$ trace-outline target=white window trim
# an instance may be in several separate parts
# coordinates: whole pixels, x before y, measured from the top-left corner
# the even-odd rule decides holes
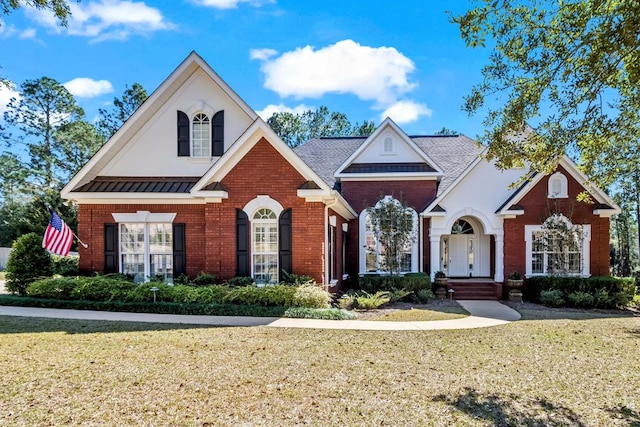
[[[138,211],[135,213],[113,213],[111,214],[114,219],[115,223],[173,223],[176,213],[152,213],[148,211]]]
[[[151,278],[151,255],[168,255],[166,254],[152,254],[150,244],[150,224],[156,224],[160,223],[165,224],[171,224],[171,222],[161,221],[151,221],[147,222],[139,221],[122,221],[122,223],[118,222],[117,226],[118,238],[118,271],[121,272],[123,271],[121,240],[121,232],[120,228],[121,224],[131,223],[144,224],[144,251],[143,249],[144,278],[143,282],[148,282]],[[111,214],[115,216],[120,214]],[[172,240],[174,237],[172,232],[172,234]]]
[[[201,110],[199,110],[189,116],[190,124],[189,128],[190,138],[190,150],[191,158],[196,159],[210,159],[212,156],[212,115],[209,114]],[[194,128],[194,119],[197,114],[202,114],[206,116],[208,120],[208,145],[209,155],[197,156],[194,155],[194,146],[195,140],[193,132]]]
[[[533,234],[535,232],[540,232],[544,230],[542,225],[525,225],[525,237],[526,259],[525,275],[528,277],[533,276],[547,276],[547,272],[539,273],[532,273],[532,256]],[[581,224],[583,234],[582,249],[582,269],[580,273],[570,275],[570,276],[589,277],[590,275],[590,252],[591,230],[591,224]]]
[[[366,267],[366,252],[365,248],[366,244],[366,223],[367,209],[363,209],[359,216],[359,275],[372,274],[372,272],[367,272]],[[412,244],[411,257],[411,272],[419,272],[419,256],[418,251],[420,236],[418,236]],[[412,212],[413,220],[413,229],[415,233],[418,233],[418,216],[415,210],[410,207],[407,208]],[[389,273],[379,269],[375,274],[389,274]],[[394,199],[390,196],[385,196],[385,200],[390,199]],[[407,273],[408,272],[403,272],[400,274]]]
[[[267,208],[271,210],[275,213],[276,217],[279,218],[284,209],[282,205],[276,200],[267,195],[259,195],[247,203],[243,208],[243,210],[251,220],[255,214],[259,209],[263,208]]]
[[[389,132],[385,132],[381,137],[380,154],[384,156],[393,156],[397,155],[397,142],[393,135]],[[388,139],[392,140],[391,141],[391,150],[386,152],[385,148],[386,140]]]
[[[251,232],[251,270],[252,276],[255,280],[255,266],[254,257],[259,254],[262,255],[274,255],[270,252],[261,252],[259,253],[255,251],[255,226],[259,224],[275,224],[276,230],[276,250],[275,254],[276,258],[276,278],[275,282],[277,282],[279,269],[279,244],[280,246],[279,237],[279,215],[274,213],[276,212],[265,206],[256,209],[256,212],[261,209],[269,209],[277,217],[274,219],[256,219],[252,216],[250,220],[251,228],[250,226]],[[261,285],[266,282],[260,282]]]
[[[568,181],[566,176],[560,172],[556,172],[549,177],[548,182],[548,198],[554,199],[555,198],[568,198]],[[558,181],[560,182],[560,190],[558,193],[554,192],[553,183]]]

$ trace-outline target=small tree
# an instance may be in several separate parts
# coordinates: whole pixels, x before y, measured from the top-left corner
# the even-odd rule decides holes
[[[15,241],[8,259],[6,269],[6,276],[7,280],[6,287],[9,292],[25,295],[27,286],[38,278],[51,276],[53,271],[52,266],[52,260],[50,254],[42,246],[42,238],[33,232],[22,236]]]
[[[568,218],[561,214],[556,213],[547,218],[542,226],[543,233],[542,244],[544,250],[548,255],[548,259],[547,272],[553,275],[564,276],[582,271],[582,247],[584,239],[584,229],[582,225],[573,225]]]
[[[405,203],[391,197],[381,197],[375,207],[366,208],[374,236],[381,246],[380,251],[384,250],[384,257],[381,257],[381,268],[393,275],[400,272],[402,260],[402,254],[407,246],[415,242],[416,237],[414,231],[414,217],[411,209],[407,207]]]

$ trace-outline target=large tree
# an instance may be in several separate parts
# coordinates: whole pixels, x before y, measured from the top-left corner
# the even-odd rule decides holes
[[[23,6],[27,6],[42,10],[46,10],[52,12],[59,21],[62,26],[67,26],[67,19],[71,14],[67,0],[0,0],[0,7],[2,11],[2,14],[6,15]],[[77,0],[78,4],[81,0]]]
[[[72,94],[63,86],[54,79],[46,77],[35,80],[27,80],[21,85],[20,96],[11,99],[4,114],[4,120],[10,129],[2,128],[0,135],[10,147],[14,145],[24,145],[27,149],[30,159],[28,164],[30,174],[43,188],[53,188],[59,186],[67,171],[61,170],[58,158],[62,146],[56,143],[54,136],[62,128],[80,119],[84,114],[83,110],[77,104]]]
[[[465,100],[464,109],[471,114],[484,111],[487,131],[482,139],[488,146],[488,157],[496,159],[499,167],[507,168],[528,161],[535,171],[552,171],[565,151],[579,157],[585,172],[593,177],[596,169],[606,167],[598,174],[602,184],[607,184],[617,172],[618,154],[636,146],[640,135],[640,0],[475,0],[475,7],[463,14],[451,17],[469,47],[491,45],[489,63],[482,69],[483,81],[475,86]],[[525,130],[527,122],[535,127],[535,132],[526,134],[525,139],[511,137]]]
[[[141,84],[134,82],[131,88],[127,87],[124,92],[121,98],[114,97],[113,101],[113,105],[111,109],[99,109],[99,113],[101,117],[98,122],[97,126],[101,134],[107,139],[111,137],[145,101],[148,96],[146,91]]]
[[[266,121],[278,136],[290,146],[295,147],[311,139],[321,137],[366,136],[370,135],[376,127],[373,122],[365,121],[361,124],[357,123],[353,126],[344,113],[336,112],[330,112],[326,106],[321,106],[316,111],[308,110],[300,114],[296,114],[288,112],[276,112]]]

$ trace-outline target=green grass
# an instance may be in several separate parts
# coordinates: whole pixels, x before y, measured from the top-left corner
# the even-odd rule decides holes
[[[378,316],[369,318],[368,320],[379,321],[428,321],[449,320],[461,318],[468,316],[470,314],[460,306],[441,306],[443,307],[423,308],[410,308],[397,310],[388,312],[384,312]]]
[[[17,318],[0,316],[0,379],[0,425],[25,426],[64,425],[178,425],[182,426],[293,425],[344,425],[497,426],[521,425],[540,426],[640,426],[639,384],[640,318],[625,316],[621,313],[601,313],[523,310],[525,320],[498,327],[468,330],[395,332],[289,329],[261,327],[239,328]]]

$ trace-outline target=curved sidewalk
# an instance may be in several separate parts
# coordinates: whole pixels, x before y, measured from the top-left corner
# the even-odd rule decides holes
[[[5,306],[0,306],[0,315],[31,317],[88,320],[121,321],[221,326],[259,326],[295,328],[333,329],[356,330],[429,330],[466,329],[487,327],[501,325],[520,319],[520,313],[496,301],[480,301],[458,300],[459,304],[471,314],[467,317],[453,320],[404,322],[352,320],[327,320],[284,318],[230,316],[207,316],[114,312]]]

